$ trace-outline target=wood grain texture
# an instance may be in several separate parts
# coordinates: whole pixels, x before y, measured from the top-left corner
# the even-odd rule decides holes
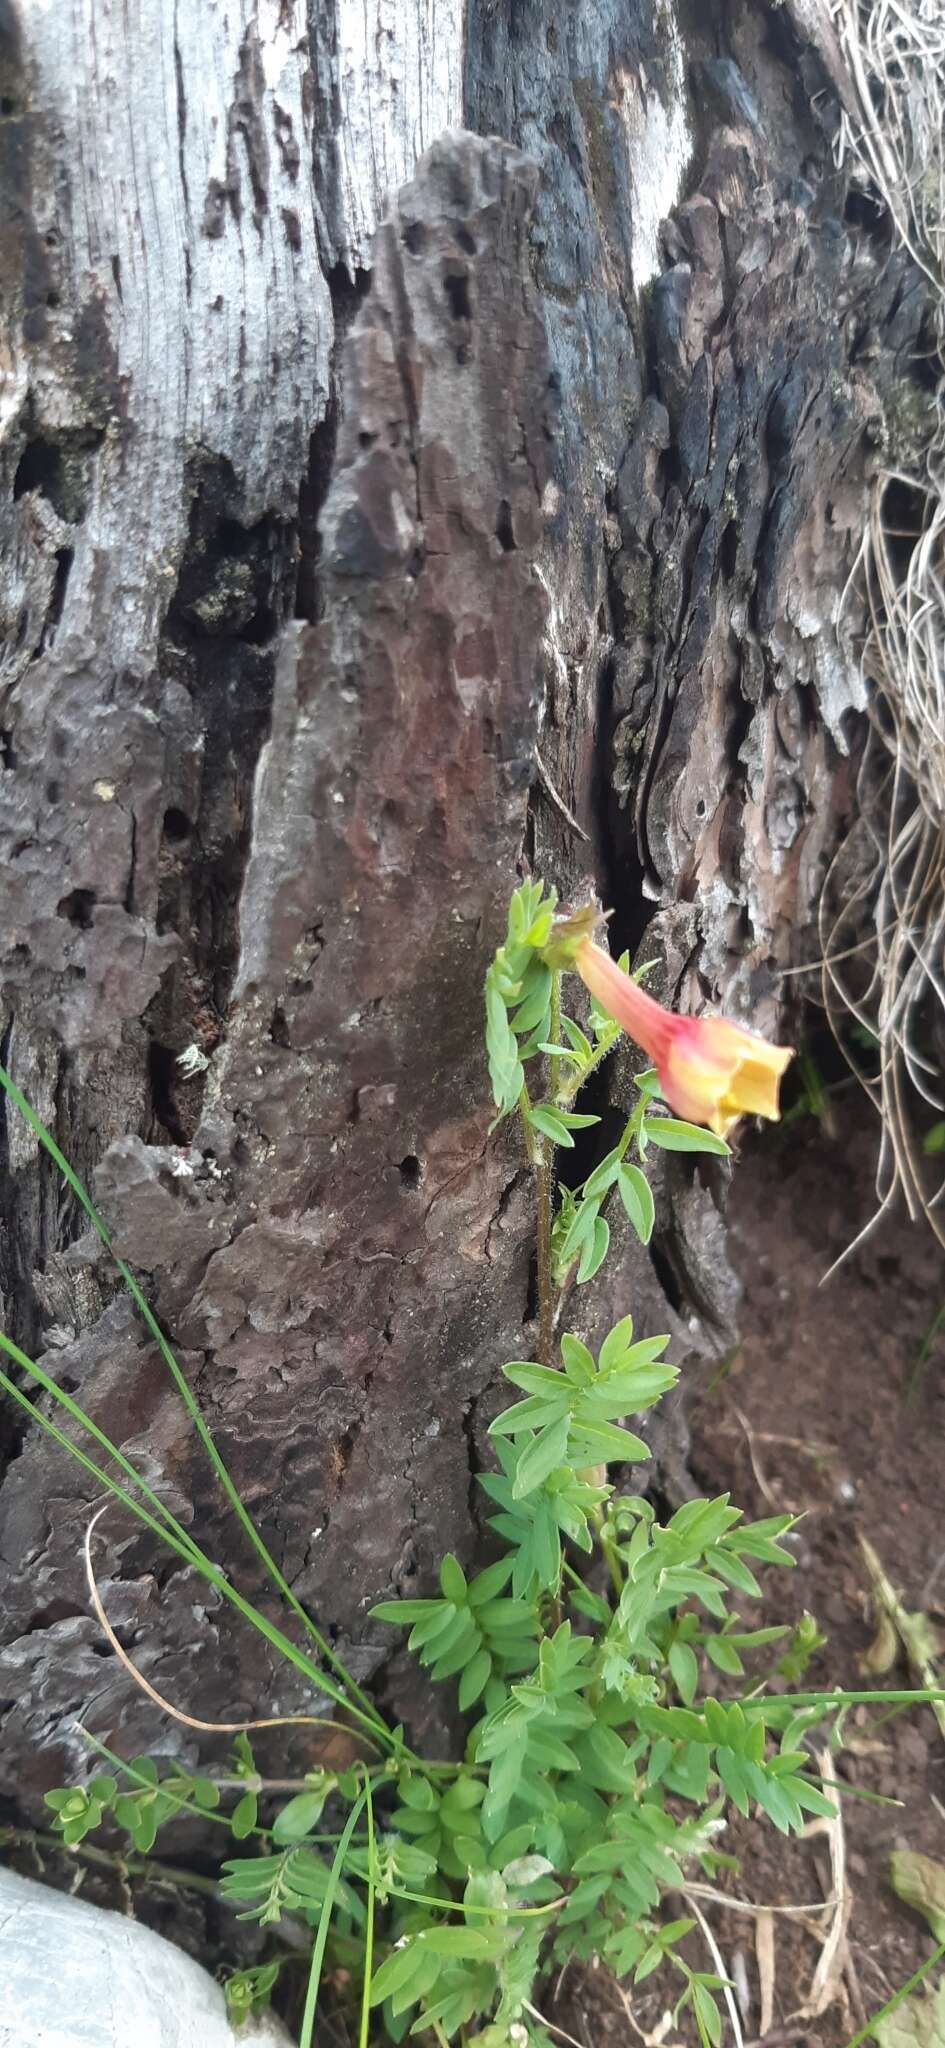
[[[443,131],[462,125],[464,0],[337,0],[328,33],[332,40],[338,97],[337,166],[338,248],[350,271],[370,266],[372,238],[390,195],[408,180],[418,159]]]

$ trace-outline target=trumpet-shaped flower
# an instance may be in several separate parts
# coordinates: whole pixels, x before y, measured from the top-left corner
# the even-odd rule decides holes
[[[666,1010],[587,936],[573,950],[572,962],[593,997],[649,1055],[657,1071],[664,1099],[683,1119],[706,1125],[723,1138],[741,1116],[749,1114],[777,1120],[779,1082],[794,1053],[792,1048],[777,1046],[726,1018],[682,1016]]]

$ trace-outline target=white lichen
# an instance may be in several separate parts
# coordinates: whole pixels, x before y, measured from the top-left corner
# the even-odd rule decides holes
[[[634,286],[640,292],[662,269],[659,227],[678,201],[693,145],[687,114],[684,53],[672,7],[664,4],[659,13],[666,73],[659,90],[641,65],[636,73],[624,70],[617,73],[617,102],[626,129],[631,191],[631,256]]]
[[[461,125],[464,0],[338,0],[336,37],[341,124],[338,140],[347,262],[351,269],[369,264],[371,239],[389,197],[410,178],[421,154],[444,129]]]
[[[208,1069],[209,1063],[208,1058],[196,1042],[191,1042],[177,1057],[175,1063],[179,1070],[182,1079],[188,1079]]]

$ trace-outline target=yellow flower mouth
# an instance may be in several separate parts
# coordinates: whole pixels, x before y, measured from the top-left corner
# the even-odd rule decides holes
[[[779,1086],[794,1049],[775,1045],[726,1018],[681,1016],[667,1010],[639,987],[601,948],[585,935],[575,949],[573,964],[592,994],[638,1044],[649,1053],[657,1069],[665,1101],[685,1120],[706,1125],[723,1138],[745,1114],[776,1120],[779,1116]]]
[[[702,1122],[723,1138],[744,1115],[756,1115],[771,1120],[779,1119],[779,1083],[793,1055],[793,1049],[774,1045],[724,1018],[680,1018],[684,1030],[674,1033],[663,1076],[668,1099],[691,1120]]]

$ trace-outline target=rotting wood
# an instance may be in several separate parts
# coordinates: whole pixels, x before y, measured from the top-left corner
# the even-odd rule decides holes
[[[124,1251],[143,1271],[245,1494],[296,1588],[342,1636],[360,1677],[390,1653],[364,1608],[391,1584],[423,1591],[446,1543],[468,1558],[479,1539],[472,1469],[482,1457],[497,1363],[520,1350],[529,1294],[527,1198],[511,1145],[488,1141],[478,1038],[481,972],[521,850],[566,894],[590,878],[615,908],[617,938],[661,958],[661,994],[773,1022],[781,968],[812,956],[812,910],[850,793],[861,697],[854,639],[836,630],[871,473],[914,381],[922,286],[853,207],[831,158],[833,90],[803,20],[757,2],[731,19],[654,0],[468,0],[378,0],[368,48],[361,10],[268,3],[96,10],[95,37],[77,0],[50,11],[19,6],[1,58],[8,202],[0,281],[8,306],[0,446],[4,1058],[101,1200]],[[177,1742],[97,1646],[80,1579],[84,1491],[57,1452],[8,1428],[0,1513],[7,1624],[0,1669],[5,1767],[25,1806],[76,1762],[75,1714],[137,1749]],[[7,1115],[0,1272],[5,1320],[168,1485],[228,1567],[242,1564],[158,1365],[26,1132]],[[158,1688],[222,1719],[299,1706],[294,1688],[178,1574],[160,1597],[155,1557],[110,1517],[108,1611]],[[612,1296],[689,1357],[732,1341],[733,1285],[726,1261],[723,1172],[675,1164],[659,1193],[656,1256],[630,1255]],[[439,1737],[440,1702],[391,1665],[388,1682],[421,1741]],[[677,1409],[657,1447],[665,1489],[687,1488],[685,1418]],[[597,1106],[620,1097],[616,1061]]]

